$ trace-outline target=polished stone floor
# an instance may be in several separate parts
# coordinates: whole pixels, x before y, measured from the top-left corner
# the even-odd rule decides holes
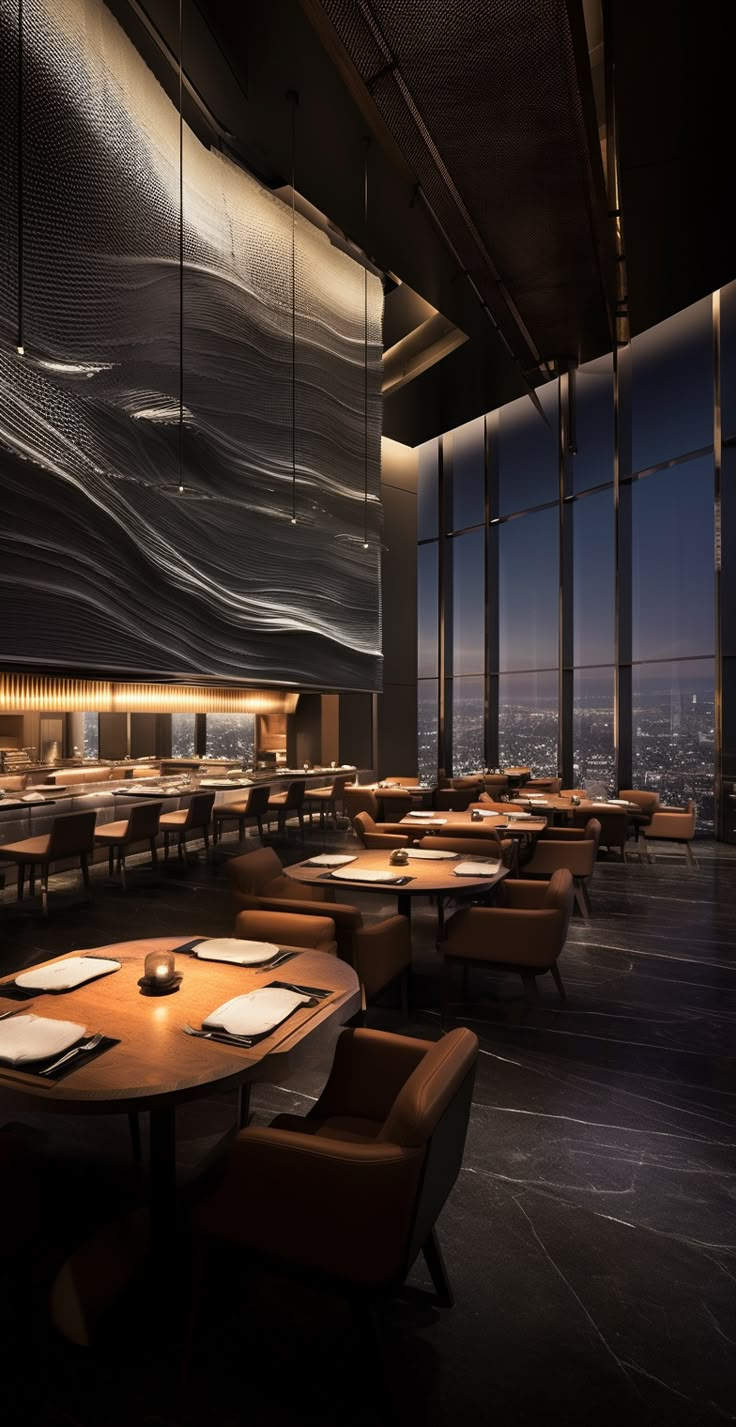
[[[502,1424],[705,1424],[736,1421],[736,848],[698,843],[698,870],[690,871],[675,850],[652,866],[605,861],[596,869],[591,922],[575,918],[561,964],[569,999],[562,1007],[550,982],[537,1009],[527,1010],[514,979],[477,974],[469,1004],[454,1011],[481,1036],[481,1054],[464,1167],[438,1226],[458,1302],[449,1313],[412,1298],[385,1308],[386,1381],[343,1307],[274,1280],[252,1282],[242,1265],[214,1272],[207,1285],[186,1387],[134,1354],[135,1309],[115,1323],[96,1351],[68,1347],[47,1327],[44,1293],[69,1244],[142,1196],[124,1122],[22,1115],[27,1154],[18,1173],[0,1172],[3,1218],[0,1318],[6,1368],[20,1395],[24,1423],[86,1427],[250,1427],[291,1421],[379,1423],[392,1402],[397,1420],[430,1425],[492,1420]],[[202,859],[153,882],[148,870],[137,871],[127,897],[96,867],[94,903],[79,904],[72,879],[59,878],[49,924],[0,896],[0,963],[5,973],[59,952],[143,935],[229,932],[232,920],[222,867],[208,868]],[[409,1024],[388,1001],[371,1012],[371,1024],[437,1037],[438,962],[433,944],[433,914],[428,906],[414,916],[415,963]],[[180,1112],[179,1138],[181,1182],[196,1183],[197,1166],[232,1124],[232,1104],[202,1100]],[[294,1086],[259,1088],[253,1104],[259,1122],[284,1109],[305,1110],[318,1092],[327,1067],[314,1066]],[[369,916],[391,913],[392,902],[363,896]],[[309,849],[342,841],[314,830]],[[302,856],[296,841],[279,850],[287,861]]]

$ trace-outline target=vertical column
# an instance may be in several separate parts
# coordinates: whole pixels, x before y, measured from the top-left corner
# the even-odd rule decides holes
[[[615,530],[615,638],[614,717],[616,786],[630,787],[633,775],[632,766],[632,483],[621,479],[631,468],[631,350],[628,346],[614,349],[614,508]]]
[[[499,421],[495,412],[486,417],[486,565],[485,574],[486,596],[486,712],[485,747],[486,767],[496,767],[499,762],[499,739],[498,732],[499,710],[499,624],[498,620],[499,598],[499,556],[498,539],[499,495],[497,434]]]
[[[571,513],[566,501],[571,482],[569,478],[569,461],[574,451],[575,437],[574,402],[575,398],[575,374],[573,369],[560,375],[558,384],[559,422],[559,679],[558,772],[565,786],[572,786],[573,780],[573,602],[573,558]]]
[[[438,494],[439,516],[438,547],[439,650],[438,680],[439,706],[438,739],[440,766],[449,772],[452,767],[451,701],[452,643],[453,618],[452,613],[452,551],[445,535],[448,528],[447,505],[449,498],[449,473],[445,469],[444,440],[440,438],[438,464]]]

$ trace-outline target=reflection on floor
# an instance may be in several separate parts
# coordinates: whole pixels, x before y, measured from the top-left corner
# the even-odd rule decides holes
[[[472,1004],[456,1010],[480,1034],[482,1051],[465,1164],[439,1228],[458,1303],[449,1313],[410,1301],[385,1308],[388,1391],[344,1307],[274,1281],[252,1283],[242,1265],[208,1279],[187,1386],[130,1353],[136,1322],[118,1320],[95,1352],[63,1344],[46,1326],[43,1291],[70,1244],[141,1196],[124,1120],[34,1117],[0,1100],[0,1122],[23,1119],[29,1152],[24,1178],[2,1167],[3,1241],[0,1320],[5,1363],[27,1424],[132,1427],[148,1423],[211,1427],[284,1422],[382,1422],[390,1396],[398,1419],[441,1425],[476,1419],[518,1424],[704,1424],[736,1420],[736,1081],[732,1046],[736,1011],[736,848],[699,844],[699,870],[690,872],[675,853],[651,867],[605,861],[596,872],[591,923],[575,918],[562,964],[569,1000],[562,1009],[550,982],[537,1009],[525,1010],[515,980],[479,975],[471,986]],[[8,891],[0,901],[3,971],[14,970],[61,951],[88,948],[140,934],[228,933],[233,923],[221,866],[209,870],[202,859],[185,870],[173,866],[155,886],[147,869],[131,876],[127,897],[96,867],[94,904],[80,906],[72,879],[55,879],[51,921],[16,910]],[[415,966],[411,1022],[403,1026],[390,1002],[372,1012],[371,1024],[433,1037],[439,1034],[433,912],[423,905],[414,918]],[[180,1172],[184,1181],[232,1123],[232,1103],[200,1101],[180,1111]],[[253,1102],[259,1122],[286,1108],[304,1112],[318,1092],[327,1067],[313,1067],[296,1086],[259,1088]],[[369,916],[391,913],[392,901],[359,896]],[[320,835],[315,826],[309,849],[342,845],[343,835]],[[293,840],[283,858],[297,861],[302,848]]]

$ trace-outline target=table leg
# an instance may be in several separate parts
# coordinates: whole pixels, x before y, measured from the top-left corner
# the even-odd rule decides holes
[[[406,917],[409,922],[411,919],[411,895],[406,893],[399,892],[397,899],[397,908],[398,914]]]
[[[175,1109],[171,1107],[152,1109],[150,1115],[150,1178],[149,1182],[151,1245],[153,1256],[160,1256],[166,1244],[171,1240],[175,1214],[176,1178],[176,1132]]]

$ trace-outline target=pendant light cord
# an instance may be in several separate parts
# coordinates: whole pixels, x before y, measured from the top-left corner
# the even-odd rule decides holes
[[[369,348],[368,311],[368,269],[364,266],[364,521],[363,542],[364,548],[368,548],[368,513],[369,463],[368,458],[369,436],[369,391],[368,370]],[[367,242],[368,220],[368,158],[371,139],[365,137],[364,143],[364,234]]]
[[[295,206],[296,130],[296,109],[298,102],[298,94],[294,91],[289,91],[287,97],[291,104],[291,290],[292,306],[291,327],[291,342],[292,352],[291,375],[292,485],[292,502],[291,523],[296,524],[296,501],[297,479],[296,444],[296,400],[297,394],[296,371],[296,211]]]
[[[184,225],[183,202],[183,0],[179,0],[179,56],[178,79],[179,135],[179,327],[179,422],[178,441],[179,493],[184,492]]]
[[[18,0],[18,58],[17,81],[17,335],[16,350],[19,355],[24,355],[24,157],[24,27],[23,0]]]

